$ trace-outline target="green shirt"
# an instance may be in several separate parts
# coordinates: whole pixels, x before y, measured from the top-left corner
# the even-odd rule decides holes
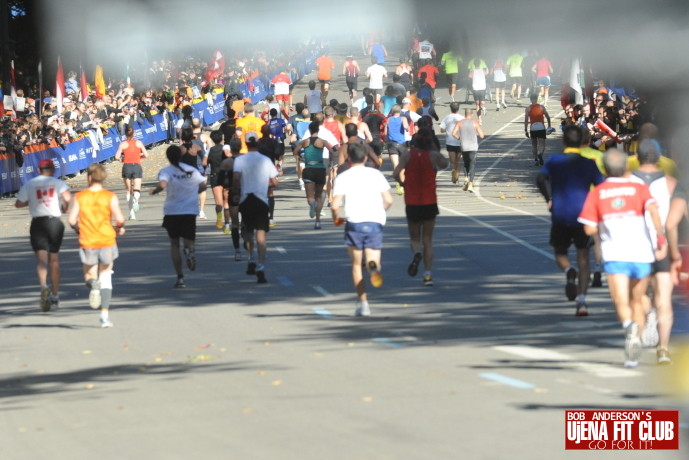
[[[506,64],[509,69],[509,77],[522,77],[522,64],[524,57],[517,53],[512,55],[507,59]]]
[[[449,52],[444,53],[441,59],[441,64],[444,65],[444,69],[446,74],[455,74],[459,72],[459,64],[463,62],[462,58],[454,55],[451,51],[447,51]]]

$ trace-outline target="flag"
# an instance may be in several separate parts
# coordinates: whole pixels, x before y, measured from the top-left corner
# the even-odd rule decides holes
[[[2,85],[0,85],[0,117],[4,117],[5,115],[4,101],[4,97],[2,87]]]
[[[205,78],[209,83],[213,80],[219,77],[225,69],[225,61],[224,57],[220,51],[216,50],[212,55],[206,73]]]
[[[579,58],[573,58],[571,64],[569,82],[570,87],[575,93],[575,99],[573,102],[576,104],[583,104],[583,92],[581,84],[582,80],[581,62]]]
[[[17,104],[16,79],[15,75],[14,62],[12,59],[10,62],[10,74],[11,96],[12,98],[14,107],[16,110]]]
[[[89,94],[88,90],[88,86],[85,72],[82,65],[80,63],[80,96],[81,102],[83,102],[87,100]]]
[[[126,86],[127,88],[131,88],[131,82],[129,72],[130,68],[129,67],[129,63],[127,63],[126,66]]]
[[[58,56],[57,70],[55,83],[56,87],[55,92],[57,103],[58,112],[62,113],[63,107],[63,101],[65,97],[65,88],[64,73],[62,63]]]
[[[96,67],[94,79],[95,81],[96,96],[99,100],[105,95],[106,91],[106,87],[103,74],[103,68],[98,64]]]
[[[37,71],[38,77],[39,91],[39,95],[37,99],[37,110],[39,117],[42,116],[43,98],[43,88],[42,83],[43,85],[42,74],[42,62],[43,61],[39,60]]]

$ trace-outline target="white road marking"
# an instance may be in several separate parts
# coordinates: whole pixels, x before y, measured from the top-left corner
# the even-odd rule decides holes
[[[275,247],[275,249],[278,253],[282,254],[286,254],[287,252],[285,248],[281,247]]]
[[[331,297],[332,295],[323,288],[321,286],[315,285],[310,286],[317,292],[323,296],[326,297]]]
[[[541,348],[526,346],[497,346],[492,349],[531,360],[540,361],[555,361],[566,362],[572,366],[592,375],[602,378],[626,378],[640,376],[641,372],[624,368],[621,363],[618,367],[605,364],[594,363],[579,361],[568,355],[558,352]]]
[[[276,276],[276,279],[284,286],[294,286],[294,285],[287,277],[283,276]]]

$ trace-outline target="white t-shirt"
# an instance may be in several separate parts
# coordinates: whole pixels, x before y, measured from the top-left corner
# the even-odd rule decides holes
[[[240,203],[244,201],[249,194],[253,194],[259,199],[268,204],[269,180],[277,176],[277,171],[275,167],[268,157],[256,151],[251,151],[235,159],[233,171],[241,174],[241,192]]]
[[[384,66],[378,64],[374,64],[367,69],[366,74],[370,77],[369,88],[374,89],[383,89],[383,78],[387,76],[387,72]]]
[[[61,217],[60,200],[61,194],[70,188],[61,180],[50,176],[41,175],[32,179],[22,186],[16,197],[17,201],[28,202],[29,206],[29,210],[32,217],[43,217],[47,216],[56,217]]]
[[[384,225],[386,221],[386,214],[383,201],[382,193],[390,189],[390,185],[381,172],[376,169],[363,166],[354,166],[337,176],[335,180],[333,192],[335,196],[344,196],[344,210],[348,221],[353,223],[374,222]]]
[[[486,80],[484,70],[483,68],[473,68],[472,89],[476,91],[486,90]]]
[[[451,135],[457,123],[465,118],[461,115],[456,113],[451,113],[444,118],[440,123],[440,127],[446,132],[446,146],[455,146],[457,147],[461,145],[461,141],[453,136]]]
[[[173,165],[168,166],[159,171],[158,180],[167,182],[166,193],[166,197],[163,210],[165,215],[197,215],[199,211],[198,197],[199,185],[206,180],[197,169],[189,165],[183,163],[179,163],[179,168]]]
[[[432,52],[434,48],[434,45],[430,42],[426,40],[419,42],[419,59],[432,59]]]

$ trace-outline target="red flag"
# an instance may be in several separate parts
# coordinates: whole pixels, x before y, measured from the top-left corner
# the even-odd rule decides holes
[[[64,73],[62,63],[59,57],[58,58],[57,70],[56,77],[56,83],[55,96],[56,94],[58,112],[62,113],[63,107],[63,101],[65,97],[65,86]]]
[[[225,68],[225,61],[224,57],[220,51],[216,51],[212,54],[206,74],[205,79],[210,82],[215,79],[219,77],[223,72]]]
[[[11,95],[13,102],[14,108],[16,109],[17,102],[16,81],[14,65],[14,61],[12,60],[11,59],[10,66],[10,75]]]
[[[80,94],[81,102],[87,101],[85,100],[88,99],[88,86],[86,76],[82,66],[80,64]]]

